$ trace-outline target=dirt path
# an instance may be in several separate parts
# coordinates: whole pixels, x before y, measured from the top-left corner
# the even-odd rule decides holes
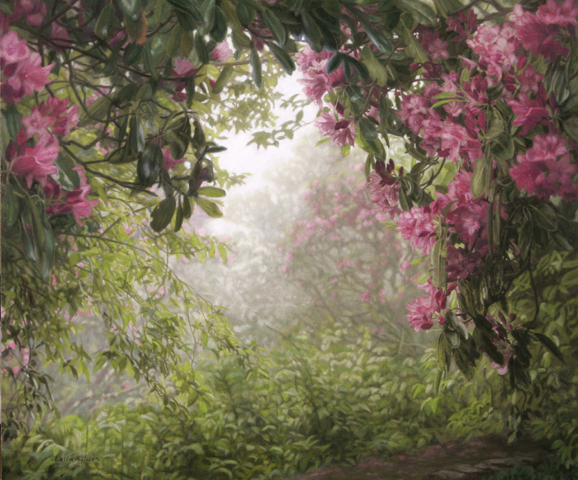
[[[474,480],[488,473],[512,466],[517,463],[528,465],[534,465],[545,460],[550,454],[544,445],[528,440],[522,440],[509,446],[505,438],[494,436],[488,436],[460,444],[448,444],[433,446],[423,450],[406,455],[401,455],[385,460],[371,458],[363,460],[355,467],[343,468],[328,468],[319,471],[293,477],[292,480],[455,480]]]

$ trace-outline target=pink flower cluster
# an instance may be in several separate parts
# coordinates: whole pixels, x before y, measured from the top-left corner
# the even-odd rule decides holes
[[[71,191],[63,191],[58,183],[51,179],[44,187],[45,196],[52,199],[51,205],[46,210],[52,214],[72,214],[79,225],[82,225],[81,217],[90,217],[93,207],[97,205],[99,201],[98,199],[90,200],[87,197],[91,189],[81,167],[74,167],[73,170],[79,173],[80,181],[80,187]]]
[[[60,147],[54,138],[46,132],[39,138],[34,147],[29,147],[26,131],[23,129],[18,133],[17,142],[11,141],[6,150],[6,159],[10,166],[10,170],[21,177],[25,178],[29,189],[32,185],[34,180],[42,185],[46,183],[49,175],[58,174],[58,169],[52,162],[57,158],[60,151]]]
[[[566,140],[553,133],[536,135],[533,140],[533,146],[523,155],[518,155],[517,162],[510,170],[510,175],[514,179],[519,190],[525,189],[528,194],[547,200],[552,196],[560,196],[564,201],[568,202],[578,198],[578,184],[572,182],[572,176],[578,172],[578,165],[570,164],[570,156],[567,149]]]
[[[78,113],[78,106],[75,105],[69,108],[67,100],[54,97],[50,97],[47,101],[35,106],[30,114],[22,119],[22,124],[26,127],[26,131],[29,138],[34,136],[41,137],[48,134],[56,136],[69,136],[71,128],[76,128],[79,116]]]
[[[419,285],[420,288],[428,293],[428,297],[419,297],[407,305],[408,314],[406,316],[409,322],[417,332],[430,329],[434,324],[434,318],[435,316],[440,324],[445,324],[445,319],[442,313],[446,310],[447,296],[456,288],[455,284],[450,285],[447,291],[434,287],[429,280],[428,283]]]
[[[303,74],[303,78],[298,81],[305,86],[304,91],[310,100],[315,101],[321,108],[322,100],[324,95],[343,83],[345,79],[342,66],[330,74],[326,74],[326,66],[333,54],[325,50],[320,53],[316,53],[310,47],[305,46],[303,50],[296,55],[298,65]]]
[[[15,31],[9,31],[0,37],[0,67],[4,79],[0,87],[2,97],[8,104],[19,101],[24,97],[30,95],[34,92],[40,92],[48,82],[48,77],[54,64],[42,67],[41,65],[42,61],[39,54],[31,51],[24,40],[20,39]]]
[[[352,146],[354,145],[356,136],[355,125],[352,121],[345,119],[336,119],[336,112],[322,112],[315,122],[323,136],[329,136],[331,144],[343,147],[347,144]]]
[[[540,6],[535,14],[525,11],[520,4],[515,5],[514,10],[509,19],[513,26],[516,36],[526,50],[530,51],[536,56],[540,55],[552,61],[558,56],[564,56],[568,54],[568,49],[557,40],[568,33],[568,27],[577,25],[578,7],[573,0],[565,0],[562,4],[555,0],[548,0],[546,4]]]

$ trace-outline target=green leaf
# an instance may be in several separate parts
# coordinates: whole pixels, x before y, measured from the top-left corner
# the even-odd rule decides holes
[[[193,212],[193,208],[194,204],[193,205],[187,196],[182,196],[181,199],[181,205],[183,213],[183,217],[186,219],[190,218]]]
[[[181,229],[184,217],[184,213],[183,210],[182,205],[179,205],[177,209],[175,220],[175,224],[174,231],[175,233],[179,231]]]
[[[241,1],[240,0],[237,4],[236,10],[239,20],[243,26],[248,27],[253,21],[255,17],[255,10]]]
[[[106,39],[109,35],[109,27],[112,26],[113,21],[114,17],[114,7],[111,1],[104,7],[99,16],[95,26],[94,30],[97,36],[101,38]]]
[[[126,16],[124,18],[124,22],[128,36],[129,40],[140,46],[144,45],[146,41],[147,25],[146,18],[143,11],[134,21]]]
[[[202,35],[198,31],[195,35],[195,39],[194,43],[196,52],[200,62],[203,64],[208,64],[210,60],[209,55],[208,49],[205,41]]]
[[[210,217],[215,218],[220,218],[223,214],[215,203],[206,199],[202,198],[196,198],[195,201]]]
[[[437,20],[435,11],[427,4],[418,0],[396,0],[395,2],[400,9],[406,12],[411,14],[417,22],[424,25],[428,25],[435,24]]]
[[[251,50],[250,59],[252,70],[252,75],[253,81],[258,90],[262,85],[262,71],[260,58],[255,46],[252,41],[250,46]]]
[[[157,181],[163,165],[164,159],[161,147],[155,143],[150,143],[144,152],[140,156],[137,163],[137,173],[139,181],[142,185],[149,186],[153,184]]]
[[[491,154],[499,159],[506,160],[513,158],[515,151],[515,145],[512,137],[508,133],[504,132],[497,137],[492,144],[491,149]]]
[[[139,90],[138,84],[134,83],[130,83],[126,85],[117,92],[114,98],[115,103],[121,105],[132,100],[136,95]],[[133,44],[128,43],[132,46]],[[142,47],[137,47],[140,48]]]
[[[345,56],[345,55],[340,52],[336,52],[329,60],[327,63],[326,68],[326,73],[330,74],[337,70],[341,64]]]
[[[129,131],[130,143],[131,149],[133,154],[138,154],[144,150],[145,142],[145,136],[144,127],[142,122],[140,118],[136,116],[132,116],[130,120],[130,133]]]
[[[259,14],[272,34],[277,43],[282,47],[286,44],[286,32],[284,27],[279,19],[271,10],[265,9]]]
[[[77,171],[72,170],[76,165],[72,158],[61,152],[58,156],[54,163],[58,169],[58,177],[57,181],[64,190],[72,191],[79,188],[81,184],[80,177]]]
[[[228,28],[227,21],[225,14],[221,8],[217,7],[215,14],[215,20],[213,28],[210,32],[210,36],[218,43],[224,41],[227,35]]]
[[[143,45],[137,45],[133,43],[129,43],[126,47],[123,57],[123,62],[125,66],[130,66],[136,63],[140,60],[143,49]]]
[[[215,20],[216,10],[216,4],[215,0],[206,0],[202,2],[201,10],[204,10],[203,15],[204,24],[202,29],[204,33],[208,33],[213,28]]]
[[[350,56],[346,55],[344,57],[345,68],[349,70],[351,66],[354,68],[363,83],[366,83],[370,81],[370,77],[369,72],[367,68],[363,63],[356,59]]]
[[[538,340],[553,354],[563,363],[565,363],[564,358],[561,352],[554,342],[548,337],[539,333],[533,332],[533,333]]]
[[[311,47],[315,52],[320,53],[323,49],[323,37],[322,32],[320,28],[315,21],[315,20],[308,12],[303,12],[301,15],[302,23],[305,33],[307,37],[310,41]]]
[[[385,86],[388,78],[386,69],[379,61],[369,46],[364,46],[361,52],[361,58],[363,62],[367,68],[370,76],[381,86]]]
[[[17,140],[17,136],[19,132],[22,128],[22,116],[18,110],[16,103],[12,103],[4,109],[2,109],[1,114],[2,122],[5,127],[10,138],[15,141]]]
[[[359,120],[360,133],[364,141],[372,142],[378,139],[378,133],[376,127],[372,121],[364,117]]]
[[[138,19],[143,9],[143,5],[141,0],[115,0],[120,9],[128,18],[134,22]]]
[[[20,211],[20,203],[17,196],[15,194],[12,185],[7,184],[2,195],[2,200],[1,204],[2,208],[2,220],[7,223],[5,224],[9,227],[13,226],[16,222],[18,218]]]
[[[432,248],[431,254],[432,274],[432,284],[437,287],[441,288],[445,286],[446,278],[446,263],[445,259],[443,255],[442,246],[442,240],[437,240],[434,244]]]
[[[40,267],[41,278],[46,282],[50,281],[50,276],[52,269],[54,257],[55,249],[54,235],[51,227],[47,220],[43,206],[42,204],[40,207],[42,209],[41,216],[41,221],[43,232],[44,241],[43,246],[42,255],[41,253],[42,261]]]
[[[223,68],[220,74],[215,83],[212,90],[214,94],[219,94],[224,88],[227,84],[234,71],[232,66],[228,65]]]
[[[491,184],[492,163],[491,160],[485,157],[481,157],[475,161],[474,170],[471,180],[471,191],[474,198],[478,198],[489,191]]]
[[[286,52],[279,46],[272,42],[266,42],[268,46],[284,70],[287,74],[291,75],[296,68],[294,63],[292,59],[287,52]]]
[[[109,100],[105,97],[101,97],[96,100],[87,108],[87,112],[83,109],[81,109],[80,118],[79,117],[78,127],[83,128],[87,126],[95,123],[102,122],[105,118],[108,112],[110,105]]]
[[[226,191],[220,188],[208,186],[206,186],[198,189],[198,193],[207,197],[218,198],[227,196],[226,195]]]
[[[176,197],[169,197],[161,201],[153,210],[151,216],[151,227],[154,231],[159,232],[168,226],[172,218],[176,208]]]
[[[539,227],[544,229],[550,232],[558,231],[558,219],[555,211],[546,203],[542,203],[537,206],[532,206],[535,215],[536,223]]]
[[[340,17],[342,12],[341,9],[341,5],[339,1],[340,0],[322,0],[322,6],[323,10],[324,10],[332,16],[335,17],[339,18]]]

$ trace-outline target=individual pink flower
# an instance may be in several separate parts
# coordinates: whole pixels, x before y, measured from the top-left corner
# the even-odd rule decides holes
[[[175,62],[175,68],[172,72],[173,77],[187,77],[191,75],[195,72],[195,68],[193,64],[188,60],[182,57],[178,57]]]
[[[513,112],[516,116],[513,122],[513,125],[522,127],[519,135],[525,135],[531,131],[535,126],[549,120],[551,115],[549,111],[546,107],[545,92],[542,84],[541,89],[540,90],[544,93],[538,95],[536,99],[532,100],[526,95],[522,93],[520,93],[517,100],[513,99],[507,100],[507,104],[511,107]]]
[[[36,136],[40,137],[49,133],[48,128],[54,120],[51,116],[44,116],[36,105],[31,113],[31,114],[23,118],[22,119],[22,123],[26,128],[27,135],[31,138],[31,137]]]
[[[58,173],[57,167],[52,163],[57,157],[60,151],[60,147],[54,138],[47,134],[40,137],[37,143],[34,147],[28,147],[26,131],[23,128],[19,133],[17,139],[17,146],[11,141],[6,151],[6,158],[10,164],[11,171],[26,179],[28,189],[32,186],[33,181],[36,181],[42,185],[46,183],[48,176]]]
[[[165,149],[163,149],[163,156],[164,160],[163,164],[163,168],[168,171],[170,170],[174,170],[177,166],[177,165],[181,164],[185,161],[185,157],[182,157],[184,158],[178,160],[173,158],[171,152],[169,148]]]
[[[354,146],[355,142],[356,134],[355,126],[354,122],[345,119],[336,123],[334,132],[331,136],[330,143],[338,146],[342,148],[347,144]]]
[[[233,53],[228,44],[226,40],[222,42],[218,43],[212,53],[212,60],[219,62],[225,62],[231,57]]]

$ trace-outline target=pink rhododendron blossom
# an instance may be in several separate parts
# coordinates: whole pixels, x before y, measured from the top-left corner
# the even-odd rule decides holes
[[[224,62],[228,60],[233,54],[233,53],[226,41],[218,43],[212,53],[212,60],[219,62]]]
[[[305,86],[304,91],[307,97],[316,102],[320,107],[322,104],[322,98],[325,93],[332,91],[334,87],[344,82],[344,74],[341,66],[335,71],[330,74],[326,74],[326,67],[327,63],[333,54],[325,50],[319,53],[314,52],[310,47],[305,46],[302,51],[296,54],[297,63],[300,69],[303,73],[303,79],[297,80]]]
[[[555,0],[547,0],[546,4],[539,6],[535,16],[544,24],[555,25],[559,25],[566,28],[569,24],[578,25],[578,21],[576,17],[578,16],[578,5],[576,5],[575,0],[566,0],[561,3]]]
[[[0,66],[4,80],[0,86],[2,98],[8,103],[16,102],[20,101],[23,97],[30,95],[35,91],[40,92],[49,81],[47,80],[54,63],[44,67],[40,66],[42,61],[39,54],[30,51],[25,41],[20,39],[15,31],[9,31],[0,37]]]
[[[399,200],[399,194],[400,184],[394,181],[390,182],[385,181],[377,172],[371,172],[368,187],[370,191],[371,200],[377,207],[381,213],[388,215],[392,219],[401,213],[401,209],[398,208]]]
[[[498,80],[501,80],[503,73],[509,71],[512,66],[516,65],[518,59],[516,53],[518,49],[519,45],[515,38],[515,31],[510,24],[505,23],[502,27],[496,25],[492,26],[486,25],[482,25],[478,28],[476,36],[472,39],[466,40],[468,45],[479,58],[478,65],[482,69],[487,71],[488,75],[496,76]]]
[[[31,114],[22,119],[22,123],[26,128],[28,137],[40,136],[50,133],[57,136],[69,136],[71,128],[75,128],[79,117],[77,105],[67,108],[68,104],[67,100],[50,97],[47,102],[43,102],[39,105],[34,106]]]
[[[514,6],[514,10],[509,19],[513,26],[517,38],[526,50],[530,50],[535,55],[541,55],[553,62],[557,56],[564,56],[568,54],[568,49],[554,39],[562,32],[562,27],[556,23],[549,23],[548,21],[564,21],[560,15],[564,7],[569,13],[576,10],[572,8],[573,0],[567,0],[562,4],[552,0],[549,4],[540,6],[538,11],[542,13],[538,16],[526,11],[518,4]],[[567,16],[566,24],[575,22],[575,15],[574,18]]]
[[[410,241],[414,247],[426,254],[430,254],[432,246],[435,242],[435,234],[433,224],[433,215],[430,205],[422,207],[414,207],[409,211],[401,212],[398,222],[397,227],[403,238]]]
[[[41,0],[34,1],[30,0],[16,0],[14,11],[11,18],[14,20],[25,17],[27,23],[35,27],[39,27],[43,22],[47,14],[47,10],[45,2]]]
[[[175,62],[175,68],[172,72],[173,77],[187,77],[191,75],[195,72],[195,68],[193,64],[188,60],[182,57],[178,57]]]
[[[72,214],[79,225],[83,225],[81,218],[88,218],[92,212],[92,210],[98,203],[100,199],[88,200],[87,197],[91,189],[81,167],[72,168],[79,173],[80,179],[80,187],[74,190],[63,193],[59,186],[56,182],[51,181],[45,189],[45,195],[52,197],[52,202],[48,210],[51,214]]]
[[[177,160],[173,158],[171,152],[169,148],[165,148],[167,149],[163,149],[163,156],[164,160],[163,164],[163,168],[167,170],[167,171],[174,170],[177,166],[177,165],[181,164],[185,161],[185,157],[182,158]]]
[[[6,158],[10,165],[11,171],[26,179],[27,186],[30,188],[34,180],[43,185],[46,183],[48,176],[58,173],[57,167],[52,163],[57,157],[60,151],[60,147],[54,138],[46,134],[40,137],[38,141],[34,147],[28,147],[26,133],[23,129],[18,133],[17,147],[13,141],[10,142],[6,151]]]
[[[449,53],[447,49],[448,43],[440,39],[438,31],[432,32],[425,31],[422,35],[422,44],[425,49],[428,53],[429,57],[432,62],[436,62],[440,60],[449,58]]]
[[[536,99],[532,100],[528,98],[528,96],[522,93],[518,96],[519,100],[507,100],[507,104],[511,107],[513,112],[516,116],[513,122],[513,125],[522,127],[519,135],[525,135],[531,131],[535,126],[550,118],[550,112],[546,107],[545,92],[538,95]],[[543,90],[543,84],[540,88],[543,92]]]
[[[360,297],[360,302],[363,303],[368,303],[372,301],[372,298],[370,290],[366,290]]]
[[[578,166],[570,163],[570,158],[566,145],[566,140],[552,133],[536,135],[533,146],[523,155],[517,155],[518,164],[513,166],[510,170],[510,174],[516,183],[519,190],[525,189],[529,195],[534,195],[547,200],[552,196],[559,196],[568,202],[578,197],[578,185],[572,182],[571,177],[577,173]]]

